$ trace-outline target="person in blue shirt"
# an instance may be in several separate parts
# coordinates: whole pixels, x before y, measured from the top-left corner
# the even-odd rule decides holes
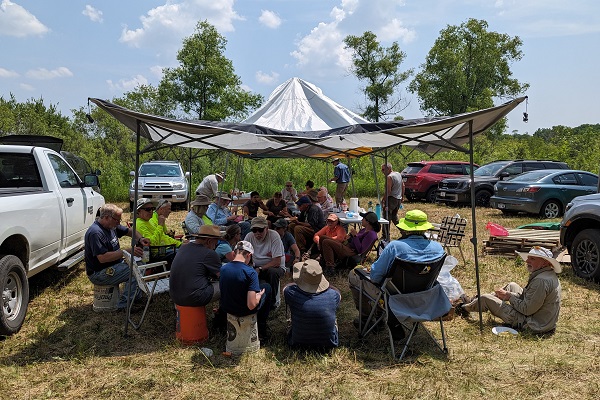
[[[372,265],[369,273],[370,281],[381,284],[396,258],[413,262],[427,262],[437,260],[446,253],[439,242],[428,240],[424,234],[434,226],[428,222],[427,214],[420,210],[411,210],[406,213],[405,218],[400,219],[397,225],[401,233],[401,238],[390,242],[384,249],[377,260]],[[357,310],[359,309],[360,279],[353,269],[349,274],[349,283]],[[392,320],[388,322],[395,338],[399,339],[405,336],[401,326],[391,315]],[[362,283],[364,292],[370,297],[375,297],[379,295],[379,291],[376,286],[367,281]],[[364,322],[371,311],[371,304],[366,301],[367,296],[363,296],[362,317]],[[354,325],[358,325],[357,319]]]
[[[336,203],[338,207],[342,204],[344,200],[344,196],[347,189],[350,178],[350,171],[347,165],[341,162],[339,158],[334,158],[332,162],[334,166],[334,177],[329,180],[336,183],[336,190],[335,197]]]
[[[214,225],[225,226],[229,226],[237,223],[240,225],[242,236],[243,238],[250,230],[250,223],[246,221],[235,222],[239,216],[232,214],[228,206],[232,199],[225,193],[219,193],[214,202],[209,205],[207,210],[206,215],[212,222]]]

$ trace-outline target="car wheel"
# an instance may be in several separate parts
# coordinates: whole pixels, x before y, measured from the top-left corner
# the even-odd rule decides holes
[[[562,214],[562,205],[558,201],[554,200],[547,200],[543,205],[540,212],[541,217],[546,218],[559,218]]]
[[[13,255],[0,256],[0,288],[2,297],[1,302],[2,309],[0,315],[0,335],[11,335],[19,331],[24,321],[27,309],[29,298],[29,293],[28,282],[25,269],[20,259]]]
[[[573,268],[576,275],[586,279],[600,280],[600,230],[594,229],[587,229],[578,233],[575,238],[569,251]]]
[[[427,191],[426,196],[425,198],[427,202],[431,203],[435,203],[436,201],[437,190],[437,186],[433,186]]]
[[[489,207],[490,205],[490,199],[492,195],[489,191],[485,190],[481,190],[476,192],[475,197],[475,204],[476,206]]]

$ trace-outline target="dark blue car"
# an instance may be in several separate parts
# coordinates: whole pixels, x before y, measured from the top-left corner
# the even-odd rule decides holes
[[[532,214],[538,214],[544,218],[557,218],[563,215],[566,205],[574,198],[578,196],[596,193],[598,184],[598,176],[589,172],[577,170],[568,170],[550,169],[548,170],[538,170],[524,173],[507,180],[496,182],[494,189],[494,195],[490,199],[490,205],[494,208],[501,210],[504,214],[515,214],[519,212],[524,212]]]

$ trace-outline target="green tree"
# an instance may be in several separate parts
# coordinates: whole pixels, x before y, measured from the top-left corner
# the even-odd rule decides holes
[[[407,55],[401,51],[397,41],[387,48],[381,46],[374,33],[367,31],[361,36],[347,36],[344,40],[346,48],[353,51],[352,59],[353,63],[352,72],[359,80],[363,80],[367,82],[366,86],[362,89],[369,103],[363,111],[363,116],[372,121],[378,121],[387,116],[394,115],[407,106],[400,96],[393,96],[400,84],[406,80],[412,74],[412,70],[399,73],[399,67]]]
[[[471,19],[459,26],[448,26],[440,32],[440,35],[429,52],[425,62],[409,86],[409,90],[418,95],[421,110],[430,115],[453,115],[485,108],[493,107],[493,98],[501,98],[514,97],[525,92],[530,86],[526,83],[521,83],[512,77],[511,64],[524,56],[521,50],[522,42],[520,38],[489,31],[487,21]]]
[[[215,28],[206,21],[199,22],[193,35],[184,39],[182,48],[176,56],[180,64],[177,68],[167,68],[163,70],[164,76],[160,83],[159,88],[161,94],[177,102],[185,113],[192,114],[194,118],[219,121],[224,120],[241,120],[262,103],[263,99],[260,95],[251,93],[241,88],[241,78],[235,74],[232,62],[223,55],[227,41]]]

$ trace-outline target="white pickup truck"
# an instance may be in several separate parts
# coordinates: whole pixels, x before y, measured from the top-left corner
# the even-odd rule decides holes
[[[28,306],[29,296],[28,278],[56,264],[59,269],[67,269],[83,259],[84,236],[87,229],[93,222],[100,206],[104,204],[104,197],[91,187],[98,187],[98,176],[92,173],[80,178],[59,153],[45,147],[18,145],[0,145],[0,288],[1,294],[0,335],[15,334],[22,326]]]

